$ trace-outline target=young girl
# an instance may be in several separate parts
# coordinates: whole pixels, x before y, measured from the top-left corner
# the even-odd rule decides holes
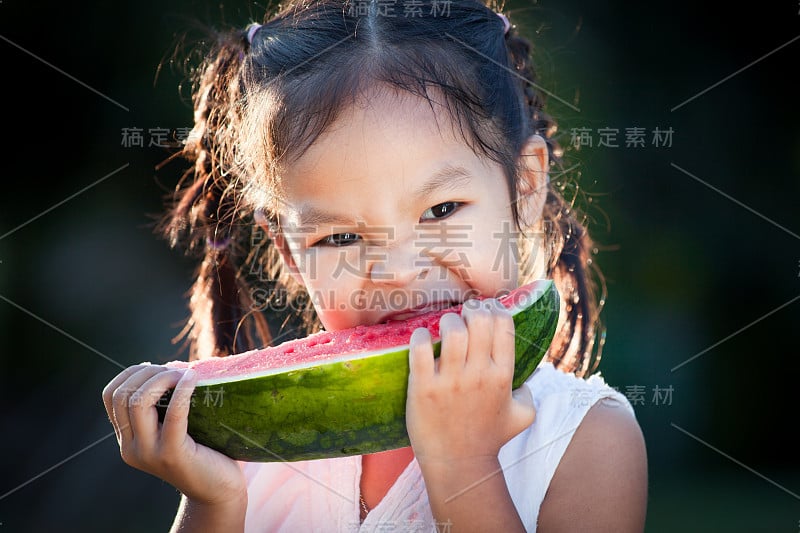
[[[628,401],[591,372],[599,309],[590,276],[592,243],[570,207],[550,183],[547,170],[559,155],[549,137],[555,128],[543,110],[530,60],[530,45],[501,14],[477,0],[433,1],[301,0],[285,4],[263,24],[223,35],[199,71],[195,95],[195,126],[184,151],[195,163],[164,226],[168,237],[203,258],[191,293],[188,331],[192,359],[230,355],[278,341],[274,308],[302,307],[292,320],[307,332],[398,320],[468,300],[460,313],[446,313],[441,320],[442,355],[434,360],[429,332],[419,328],[411,337],[407,424],[411,447],[370,455],[291,463],[242,463],[195,443],[185,431],[194,372],[146,364],[129,367],[109,383],[102,396],[126,463],[171,482],[183,495],[173,529],[220,531],[524,531],[635,531],[643,529],[646,503],[646,458],[642,436]],[[560,327],[543,363],[520,389],[511,391],[514,352],[513,321],[494,297],[532,279],[554,278],[562,298]],[[159,424],[154,404],[167,389],[176,388],[163,424]]]

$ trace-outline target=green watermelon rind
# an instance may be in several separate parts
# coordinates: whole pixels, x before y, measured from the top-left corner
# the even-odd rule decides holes
[[[188,423],[188,433],[197,442],[238,460],[254,462],[298,461],[366,454],[409,446],[405,417],[408,376],[408,344],[369,355],[306,366],[235,381],[199,383],[193,394]],[[516,354],[513,388],[518,388],[533,372],[545,355],[555,333],[559,311],[559,297],[553,281],[549,280],[519,306],[531,305],[514,313]],[[438,340],[434,345],[434,353],[438,358],[440,346]]]

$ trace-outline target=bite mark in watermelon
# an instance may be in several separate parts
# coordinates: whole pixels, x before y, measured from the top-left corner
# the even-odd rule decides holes
[[[413,331],[420,326],[429,329],[434,340],[434,354],[439,355],[439,319],[447,312],[460,312],[460,305],[404,320],[331,332],[320,332],[276,346],[221,358],[206,359],[190,363],[179,361],[168,363],[170,367],[191,367],[197,372],[198,380],[189,414],[188,433],[198,442],[238,460],[266,462],[306,460],[371,453],[409,446],[405,423],[409,340]],[[500,300],[513,315],[515,327],[515,365],[513,388],[519,387],[536,368],[550,345],[558,322],[559,296],[552,280],[539,280],[513,291]],[[166,408],[167,397],[158,407],[162,419]]]

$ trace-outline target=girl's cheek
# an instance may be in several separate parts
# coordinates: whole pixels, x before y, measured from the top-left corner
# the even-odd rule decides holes
[[[332,312],[325,315],[320,315],[324,327],[326,331],[339,331],[356,326],[340,313]]]
[[[318,315],[325,329],[329,331],[336,331],[354,327],[362,323],[358,320],[359,314],[354,310],[346,307],[341,303],[332,308],[317,308]],[[341,304],[344,308],[339,307]]]

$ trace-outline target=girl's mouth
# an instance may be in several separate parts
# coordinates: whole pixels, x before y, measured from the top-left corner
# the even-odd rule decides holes
[[[401,311],[389,314],[381,319],[380,323],[384,323],[392,321],[404,321],[424,314],[449,308],[461,304],[461,302],[453,301],[440,301],[438,302],[430,302],[411,309]]]

